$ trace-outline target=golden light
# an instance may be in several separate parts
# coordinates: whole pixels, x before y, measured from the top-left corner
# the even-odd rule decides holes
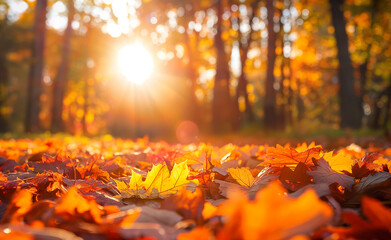
[[[121,72],[125,77],[129,81],[135,84],[140,85],[144,83],[152,73],[154,68],[154,63],[153,58],[149,51],[140,43],[135,43],[126,46],[119,50],[117,58],[119,68]]]

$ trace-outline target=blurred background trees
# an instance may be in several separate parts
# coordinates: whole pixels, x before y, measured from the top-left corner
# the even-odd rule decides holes
[[[287,131],[309,131],[318,129],[361,128],[388,129],[390,123],[391,91],[390,79],[391,69],[391,5],[385,0],[323,0],[319,1],[305,0],[171,0],[167,1],[149,0],[129,0],[123,1],[95,0],[0,0],[0,132],[37,132],[48,131],[92,135],[108,133],[124,137],[167,135],[173,133],[181,122],[190,120],[204,132],[228,132],[248,128]],[[127,73],[119,71],[118,54],[131,44],[146,48],[153,58],[153,72],[142,82],[134,69]],[[142,60],[138,50],[131,57]]]

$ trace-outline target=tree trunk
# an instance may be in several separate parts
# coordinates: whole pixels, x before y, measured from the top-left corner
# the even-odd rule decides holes
[[[370,43],[369,43],[367,48],[366,51],[366,55],[365,60],[359,67],[359,74],[360,86],[359,101],[361,106],[363,106],[366,93],[366,91],[365,87],[368,81],[368,66],[371,55],[372,42]],[[375,0],[373,0],[371,6],[371,11],[370,9],[371,16],[370,31],[373,32],[373,28],[376,14],[378,10],[378,7],[379,1]],[[365,116],[364,115],[362,112],[362,116]],[[363,112],[363,107],[361,110]]]
[[[44,54],[46,31],[46,24],[47,0],[37,0],[35,8],[34,33],[34,38],[32,50],[32,61],[30,66],[30,70],[28,79],[27,100],[27,105],[25,123],[25,131],[29,133],[32,132],[38,132],[40,129],[39,113],[40,111],[40,97],[42,90],[42,84],[41,82],[43,74],[44,62]]]
[[[224,43],[222,39],[223,26],[222,22],[223,6],[223,0],[217,0],[217,14],[218,18],[217,25],[217,32],[214,39],[214,44],[217,52],[216,63],[216,72],[213,91],[212,112],[212,120],[214,131],[221,131],[231,129],[231,125],[233,121],[233,104],[230,96],[229,89],[229,85],[230,75],[228,67],[227,55],[225,51]]]
[[[274,9],[273,0],[267,0],[266,3],[267,10],[268,32],[268,41],[267,64],[267,69],[265,87],[266,93],[265,97],[264,114],[265,127],[270,128],[276,128],[276,119],[277,121],[276,113],[277,115],[276,108],[276,92],[273,85],[275,81],[274,74],[274,69],[276,57],[275,49],[276,47],[276,34],[274,31],[274,24],[273,20],[274,16]]]
[[[186,51],[188,59],[188,60],[186,72],[187,72],[189,90],[188,105],[187,112],[186,114],[188,119],[195,122],[195,123],[199,123],[199,114],[198,116],[199,108],[195,94],[196,88],[196,84],[197,76],[195,64],[193,54],[193,49],[188,31],[187,32],[188,28],[186,26],[185,34],[184,32]],[[189,14],[189,18],[193,16],[193,11],[192,10]],[[188,22],[190,21],[185,21]]]
[[[387,104],[389,104],[389,100],[391,97],[391,85],[389,85],[389,86],[377,95],[375,101],[374,100],[373,115],[373,119],[371,124],[371,128],[375,129],[379,129],[383,124],[384,127],[384,120],[382,124],[382,111],[385,108],[380,106],[384,104],[383,103],[381,103],[382,99],[385,95],[388,97]]]
[[[67,84],[69,71],[69,59],[71,46],[72,24],[74,13],[74,5],[73,0],[68,0],[68,21],[67,26],[64,32],[63,39],[62,57],[54,83],[53,90],[52,112],[52,116],[51,131],[54,132],[64,131],[64,124],[62,119],[63,107],[63,103],[65,88]]]
[[[251,104],[249,100],[247,89],[248,81],[246,75],[244,71],[248,52],[252,39],[253,28],[251,26],[253,20],[255,16],[255,14],[259,1],[255,1],[251,4],[252,10],[251,16],[249,18],[249,23],[251,28],[248,39],[245,45],[242,40],[242,35],[240,29],[238,30],[239,34],[239,48],[240,52],[241,72],[238,81],[236,92],[236,104],[238,107],[238,101],[241,96],[243,96],[245,103],[245,116],[249,122],[254,122],[254,115],[253,110]],[[240,122],[240,111],[237,109],[239,115],[237,120]],[[240,27],[240,16],[237,18],[239,19],[238,24]]]
[[[386,102],[384,118],[383,123],[383,129],[387,129],[388,122],[389,118],[391,102],[391,91],[387,91],[387,102]]]
[[[0,24],[0,110],[3,106],[7,98],[7,93],[8,73],[8,69],[6,65],[6,32],[6,28],[8,23],[7,16],[6,14],[5,17]],[[8,123],[6,117],[3,113],[4,112],[0,111],[0,132],[3,133],[9,130],[8,127]]]
[[[354,85],[355,81],[353,68],[348,47],[348,37],[346,31],[346,23],[344,17],[342,8],[343,6],[343,0],[329,0],[331,7],[332,21],[335,31],[335,36],[337,45],[339,65],[339,81],[340,85],[339,89],[340,107],[340,116],[341,120],[340,125],[343,128],[350,128],[357,129],[361,127],[362,113],[359,100],[354,91]]]

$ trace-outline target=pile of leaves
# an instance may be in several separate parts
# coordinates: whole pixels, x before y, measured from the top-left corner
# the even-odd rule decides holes
[[[149,142],[147,138],[134,141],[115,139],[91,140],[70,138],[62,140],[55,139],[39,140],[0,140],[0,239],[204,239],[391,239],[391,211],[387,206],[391,204],[391,148],[375,148],[363,149],[355,144],[333,151],[328,151],[313,143],[308,145],[304,143],[294,147],[289,145],[281,146],[254,145],[238,146],[230,144],[218,148],[207,144],[187,145],[173,145],[163,142]]]

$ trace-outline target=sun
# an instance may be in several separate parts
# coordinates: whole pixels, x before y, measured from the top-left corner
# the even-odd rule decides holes
[[[122,74],[124,75],[125,79],[137,85],[141,85],[149,78],[153,71],[154,67],[154,63],[153,58],[149,51],[140,43],[132,43],[134,44],[127,45],[120,49],[118,53],[117,59],[119,68]]]

